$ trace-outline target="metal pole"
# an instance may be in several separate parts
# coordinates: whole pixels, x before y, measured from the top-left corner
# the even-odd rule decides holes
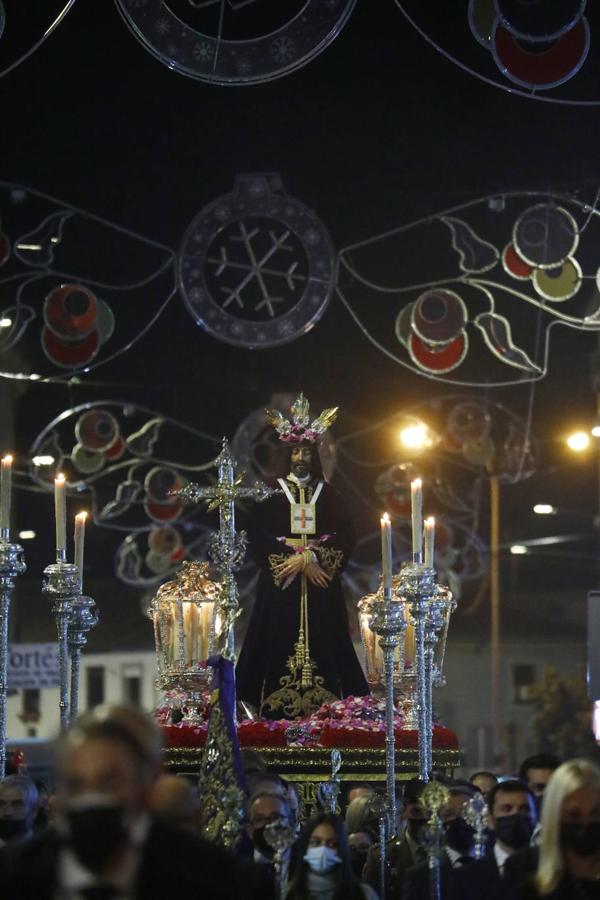
[[[386,888],[386,869],[387,845],[386,822],[386,817],[383,813],[379,818],[379,834],[380,856],[380,864],[379,875],[380,889],[379,896],[380,900],[385,900]]]
[[[499,756],[501,748],[500,738],[501,732],[501,694],[500,671],[500,583],[499,560],[499,536],[500,504],[499,483],[497,475],[490,475],[490,646],[491,668],[491,701],[494,763]]]
[[[0,780],[4,777],[6,769],[7,698],[8,684],[8,626],[11,600],[14,590],[16,576],[25,572],[26,566],[23,557],[23,551],[20,545],[10,543],[8,529],[2,529],[0,536]]]
[[[52,612],[55,618],[58,636],[60,681],[59,698],[60,726],[62,732],[66,731],[69,725],[69,670],[68,647],[68,629],[72,614],[73,603],[79,595],[80,574],[77,566],[66,562],[64,550],[57,554],[57,562],[48,566],[44,571],[43,592],[48,596],[52,603]]]
[[[391,835],[396,835],[396,818],[395,764],[394,697],[394,651],[398,643],[398,639],[380,638],[380,645],[384,654],[385,686],[386,698],[386,734],[385,738],[386,760],[386,781],[388,801],[388,813]]]
[[[80,661],[81,651],[80,647],[73,647],[70,654],[71,660],[71,683],[70,698],[69,721],[74,722],[78,716],[79,702]]]
[[[416,596],[413,607],[415,622],[415,632],[417,675],[417,705],[418,727],[419,777],[426,784],[429,780],[429,757],[428,746],[431,741],[431,735],[427,734],[428,717],[427,702],[427,679],[425,653],[425,621],[426,611],[423,597]]]
[[[81,651],[87,642],[87,633],[98,623],[99,615],[95,603],[91,597],[80,595],[72,599],[70,617],[68,625],[68,650],[71,661],[70,722],[73,723],[77,717],[79,709],[79,691]]]
[[[378,592],[376,600],[373,605],[372,629],[379,637],[384,660],[386,729],[385,747],[386,751],[386,795],[388,816],[389,836],[395,836],[396,832],[395,762],[395,745],[394,722],[395,707],[394,688],[394,652],[403,636],[406,628],[403,603],[394,599],[391,591],[387,590]]]
[[[7,708],[8,646],[8,621],[12,588],[12,580],[3,576],[0,580],[0,707],[0,779],[4,778],[6,767],[6,730]]]
[[[60,728],[62,733],[69,728],[69,686],[68,679],[69,675],[68,658],[68,645],[67,641],[68,627],[70,615],[70,606],[60,601],[54,608],[58,636],[60,684],[59,693]]]

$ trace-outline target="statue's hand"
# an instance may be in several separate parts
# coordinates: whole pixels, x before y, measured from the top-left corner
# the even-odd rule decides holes
[[[326,573],[318,563],[314,562],[308,565],[305,570],[306,576],[313,585],[323,588],[326,588],[331,580],[331,576]]]
[[[303,559],[301,554],[293,554],[274,567],[274,573],[279,579],[284,580],[295,576],[302,571],[303,565]]]

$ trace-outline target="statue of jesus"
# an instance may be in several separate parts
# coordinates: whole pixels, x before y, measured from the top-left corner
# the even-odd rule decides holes
[[[318,452],[318,440],[336,417],[337,409],[325,410],[311,422],[308,402],[301,393],[293,405],[291,422],[275,411],[266,411],[281,440],[289,448],[287,477],[278,479],[280,493],[256,506],[249,527],[250,548],[261,571],[255,605],[237,667],[237,690],[239,698],[255,705],[265,717],[294,718],[308,714],[322,704],[351,694],[362,695],[369,691],[351,641],[340,575],[354,547],[354,536],[348,511],[340,495],[325,481]]]

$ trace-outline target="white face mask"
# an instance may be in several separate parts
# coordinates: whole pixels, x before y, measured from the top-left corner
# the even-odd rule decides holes
[[[305,854],[304,859],[312,871],[317,873],[324,874],[328,873],[337,865],[341,863],[341,859],[335,850],[323,845],[324,846],[313,847],[309,848]]]

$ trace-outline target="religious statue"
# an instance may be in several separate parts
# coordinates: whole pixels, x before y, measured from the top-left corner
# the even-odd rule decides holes
[[[349,695],[367,695],[368,688],[352,644],[340,576],[354,545],[354,536],[348,511],[340,495],[325,481],[318,452],[318,439],[336,419],[337,408],[327,409],[311,422],[308,402],[301,393],[291,408],[291,423],[279,411],[267,410],[267,415],[282,441],[289,449],[287,477],[278,479],[280,492],[255,508],[249,526],[250,549],[261,570],[254,608],[237,667],[237,686],[239,698],[256,706],[265,717],[292,718],[308,714],[322,704]]]

